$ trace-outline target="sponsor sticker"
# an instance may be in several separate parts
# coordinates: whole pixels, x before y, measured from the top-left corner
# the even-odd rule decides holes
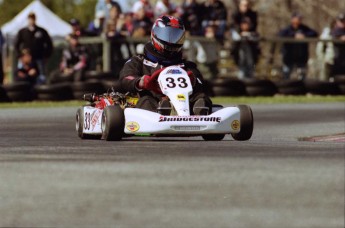
[[[167,71],[166,74],[182,74],[182,71],[178,69],[171,69]]]
[[[233,122],[232,120],[231,127],[233,130],[239,130],[240,126],[240,122],[238,120],[234,120]]]
[[[136,132],[140,129],[140,125],[136,122],[132,121],[133,122],[127,122],[126,125],[126,129],[131,132]]]
[[[177,97],[178,100],[181,101],[186,101],[186,99],[185,95],[181,94],[178,94]]]
[[[92,128],[93,131],[97,123],[100,116],[101,116],[102,112],[101,110],[96,110],[93,114],[91,122]]]
[[[184,117],[182,116],[174,117],[164,116],[160,116],[159,122],[169,122],[174,121],[181,122],[179,121],[192,122],[221,122],[221,117],[211,117],[193,116]]]

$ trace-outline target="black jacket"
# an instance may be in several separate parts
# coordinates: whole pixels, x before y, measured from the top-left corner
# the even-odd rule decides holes
[[[256,12],[252,10],[248,10],[246,13],[242,13],[238,11],[237,12],[233,14],[232,18],[233,20],[233,24],[237,31],[240,31],[240,25],[242,21],[246,18],[249,18],[251,23],[250,31],[255,31],[257,30],[258,20],[257,12]]]
[[[218,21],[227,20],[227,10],[223,2],[219,0],[217,0],[214,4],[210,5],[210,4],[206,2],[203,7],[204,13],[204,20],[209,21],[215,21],[220,20]]]
[[[77,68],[86,68],[88,65],[88,60],[89,60],[87,51],[84,45],[78,44],[77,47],[73,48],[69,47],[63,50],[63,53],[61,65],[62,68],[73,68],[77,65],[75,64],[79,64],[81,65]],[[80,69],[75,69],[78,70]]]
[[[284,43],[282,49],[283,58],[283,62],[286,64],[306,64],[308,60],[309,56],[309,48],[308,43],[304,43],[300,42],[302,43]],[[296,34],[297,33],[301,33],[306,37],[317,37],[318,33],[314,30],[305,25],[301,24],[298,29],[295,29],[290,25],[284,29],[279,32],[279,36],[281,37],[294,38]]]
[[[152,75],[156,71],[164,67],[175,65],[181,65],[184,69],[188,71],[192,71],[197,79],[195,84],[193,88],[193,94],[203,92],[203,88],[202,84],[203,80],[202,76],[197,67],[195,63],[188,61],[182,58],[182,54],[180,52],[178,55],[168,58],[164,57],[158,53],[154,51],[151,43],[146,43],[145,48],[144,55],[138,55],[134,56],[129,60],[126,63],[120,73],[120,79],[122,86],[124,90],[129,92],[143,94],[147,94],[148,91],[139,91],[136,86],[138,82],[143,75]],[[152,94],[153,92],[148,92]]]
[[[36,26],[35,26],[33,31],[30,31],[27,27],[22,29],[18,32],[15,44],[16,51],[19,57],[19,55],[21,50],[25,48],[30,50],[33,59],[42,59],[47,58],[52,54],[53,48],[52,40],[46,30],[40,27]]]
[[[334,43],[335,50],[335,54],[334,65],[339,68],[342,68],[341,72],[345,73],[345,44],[343,43]],[[335,28],[332,32],[332,36],[334,39],[338,39],[345,35],[345,29],[343,28]]]

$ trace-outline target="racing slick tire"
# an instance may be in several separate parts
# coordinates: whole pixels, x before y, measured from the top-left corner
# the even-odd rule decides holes
[[[85,133],[84,135],[83,133],[84,125],[83,127],[84,121],[84,115],[83,110],[84,109],[80,108],[77,110],[76,117],[76,130],[78,134],[78,137],[82,138],[80,139],[85,139],[86,137]]]
[[[125,118],[123,109],[118,105],[113,105],[115,106],[109,106],[105,107],[102,116],[102,121],[101,125],[102,129],[102,139],[106,140],[107,141],[119,141],[123,138],[124,132]]]
[[[240,105],[236,106],[240,109],[240,132],[238,133],[233,133],[231,134],[233,138],[237,141],[245,141],[250,139],[252,135],[253,131],[254,123],[253,119],[253,115],[252,111],[250,107],[246,105]]]
[[[202,135],[202,138],[206,141],[220,141],[224,139],[225,135],[226,134],[210,134],[206,135]]]

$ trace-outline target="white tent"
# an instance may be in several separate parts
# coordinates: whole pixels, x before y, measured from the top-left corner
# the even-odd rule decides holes
[[[15,36],[19,30],[27,25],[27,18],[30,12],[34,12],[36,15],[36,21],[37,25],[46,29],[50,36],[55,37],[62,37],[67,35],[72,32],[71,26],[66,22],[61,19],[50,10],[43,4],[39,0],[35,0],[25,8],[15,17],[9,22],[3,25],[1,29],[2,33],[6,36]]]

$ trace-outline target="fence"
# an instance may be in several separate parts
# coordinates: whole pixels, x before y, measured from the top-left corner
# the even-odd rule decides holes
[[[324,43],[332,42],[333,43],[341,43],[345,45],[345,41],[327,39],[309,38],[301,39],[297,40],[292,38],[270,37],[265,37],[260,39],[260,44],[262,51],[261,57],[256,69],[258,77],[273,78],[280,76],[279,68],[281,67],[281,63],[280,46],[284,43],[307,43],[311,46],[310,51],[311,63],[315,58],[315,44],[319,42]],[[81,43],[88,46],[91,51],[92,59],[96,60],[91,68],[99,71],[108,72],[112,70],[114,63],[112,60],[112,44],[127,44],[129,55],[136,53],[135,46],[138,44],[143,44],[149,41],[149,37],[135,38],[122,38],[114,41],[110,41],[103,37],[84,37],[80,39]],[[225,40],[224,45],[222,45],[214,39],[212,39],[201,37],[188,37],[188,42],[193,43],[197,42],[203,46],[207,45],[209,51],[205,52],[207,57],[212,54],[209,52],[215,52],[217,60],[220,73],[223,76],[234,76],[237,69],[230,55],[231,40]],[[65,42],[60,41],[54,42],[55,50],[53,56],[48,63],[48,71],[49,71],[57,67],[61,56],[61,49],[65,46]],[[12,45],[10,46],[7,58],[7,61],[11,67],[7,71],[7,75],[9,75],[9,82],[13,82],[13,76],[10,71],[15,69],[17,63]],[[323,63],[312,64],[314,68],[309,73],[309,77],[320,78],[325,79],[322,75]],[[204,70],[206,75],[210,73],[205,68]],[[192,58],[196,56],[189,56]],[[116,66],[119,68],[122,66]]]

